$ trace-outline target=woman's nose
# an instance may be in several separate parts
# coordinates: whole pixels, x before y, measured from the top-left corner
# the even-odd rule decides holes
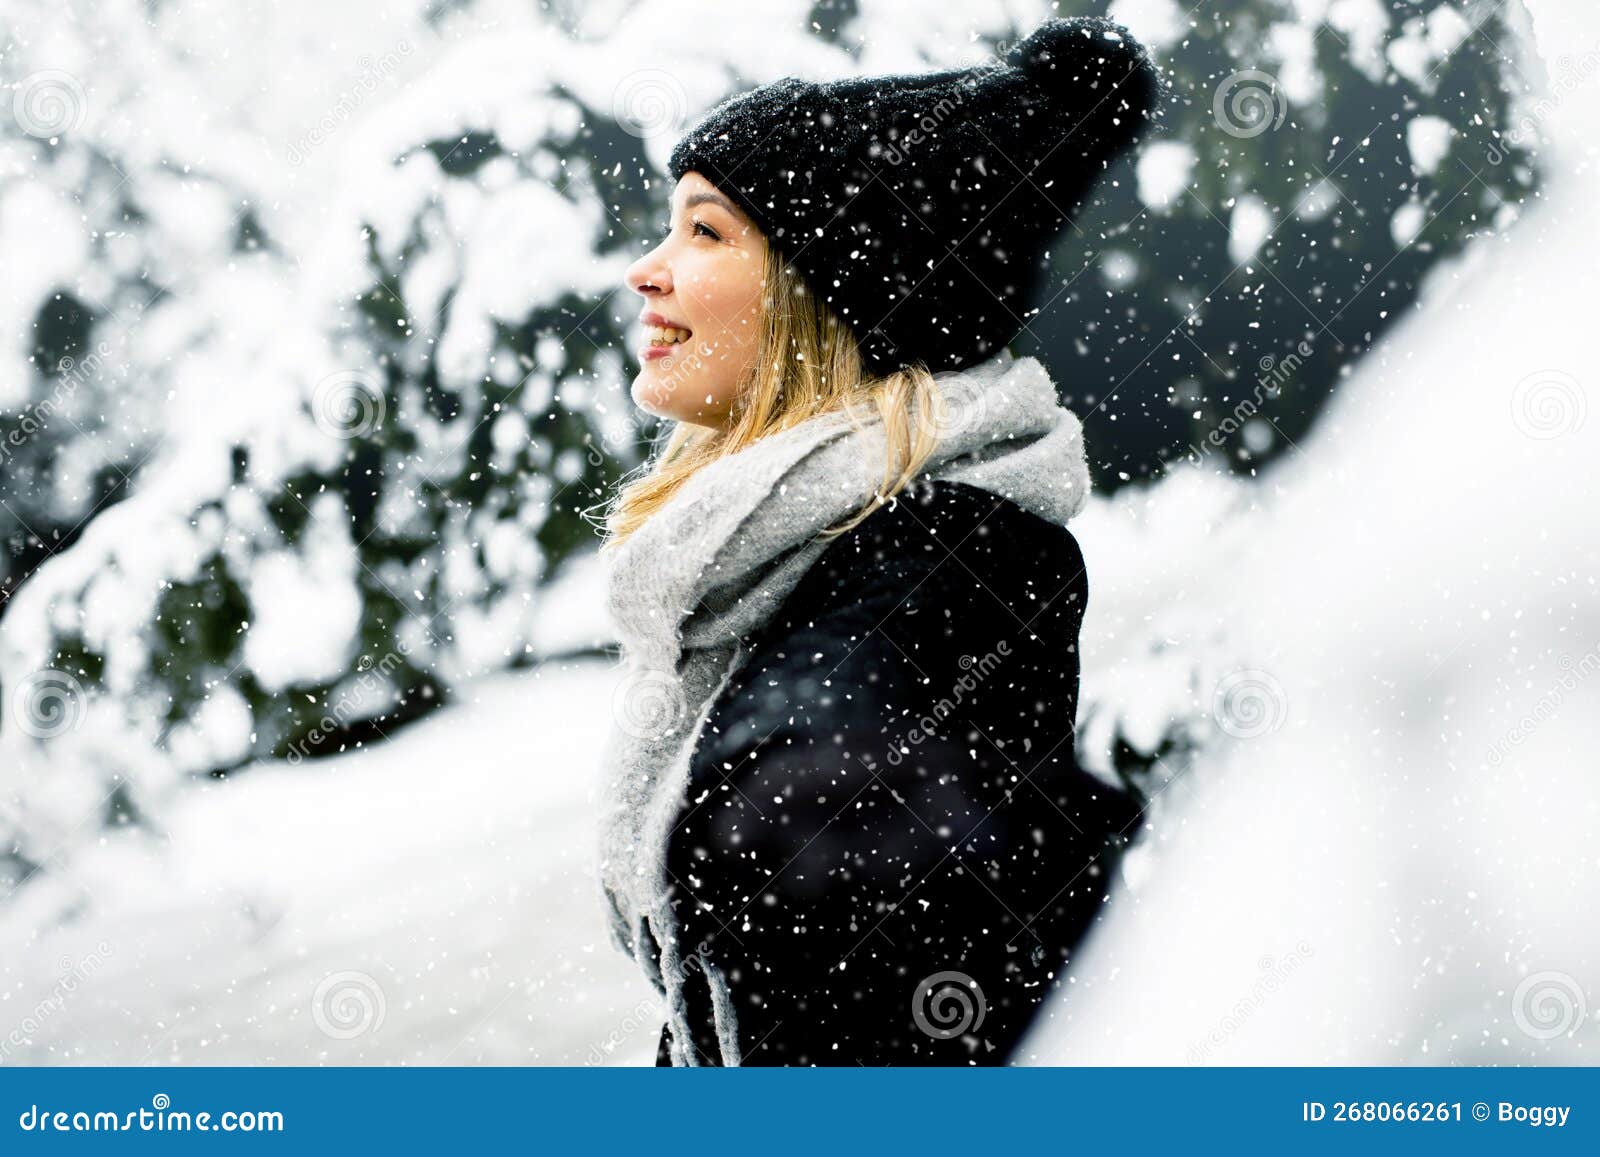
[[[652,252],[643,256],[630,265],[626,273],[626,282],[633,291],[647,297],[650,293],[663,293],[670,290],[670,275],[664,262],[659,259],[656,253]]]

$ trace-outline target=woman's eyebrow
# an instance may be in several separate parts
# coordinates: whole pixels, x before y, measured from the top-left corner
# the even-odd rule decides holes
[[[701,204],[709,203],[718,205],[736,217],[740,213],[731,202],[719,194],[712,192],[699,192],[688,196],[685,200],[684,205],[685,210],[689,209]]]

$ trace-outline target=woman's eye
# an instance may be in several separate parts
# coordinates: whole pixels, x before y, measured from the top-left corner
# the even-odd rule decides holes
[[[696,235],[704,235],[716,240],[721,240],[720,235],[711,227],[704,222],[696,220],[691,223],[692,232]],[[673,231],[669,224],[668,226],[663,227],[659,235],[662,241],[669,239]]]

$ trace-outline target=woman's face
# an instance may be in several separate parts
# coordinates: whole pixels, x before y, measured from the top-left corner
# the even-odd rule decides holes
[[[749,217],[698,172],[689,171],[678,181],[672,197],[670,226],[666,238],[627,269],[627,285],[645,299],[637,354],[642,368],[630,391],[635,402],[653,415],[716,428],[726,425],[741,377],[755,357],[767,241]]]

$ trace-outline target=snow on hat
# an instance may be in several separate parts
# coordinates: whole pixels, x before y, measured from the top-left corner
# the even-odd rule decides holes
[[[921,360],[933,371],[966,368],[994,354],[1022,330],[1029,300],[1044,273],[1042,255],[1110,160],[1145,134],[1167,92],[1166,83],[1144,49],[1123,26],[1101,17],[1050,19],[996,62],[973,68],[816,82],[789,76],[722,102],[674,146],[668,166],[674,180],[694,170],[735,201],[856,335],[867,371],[880,375]]]

